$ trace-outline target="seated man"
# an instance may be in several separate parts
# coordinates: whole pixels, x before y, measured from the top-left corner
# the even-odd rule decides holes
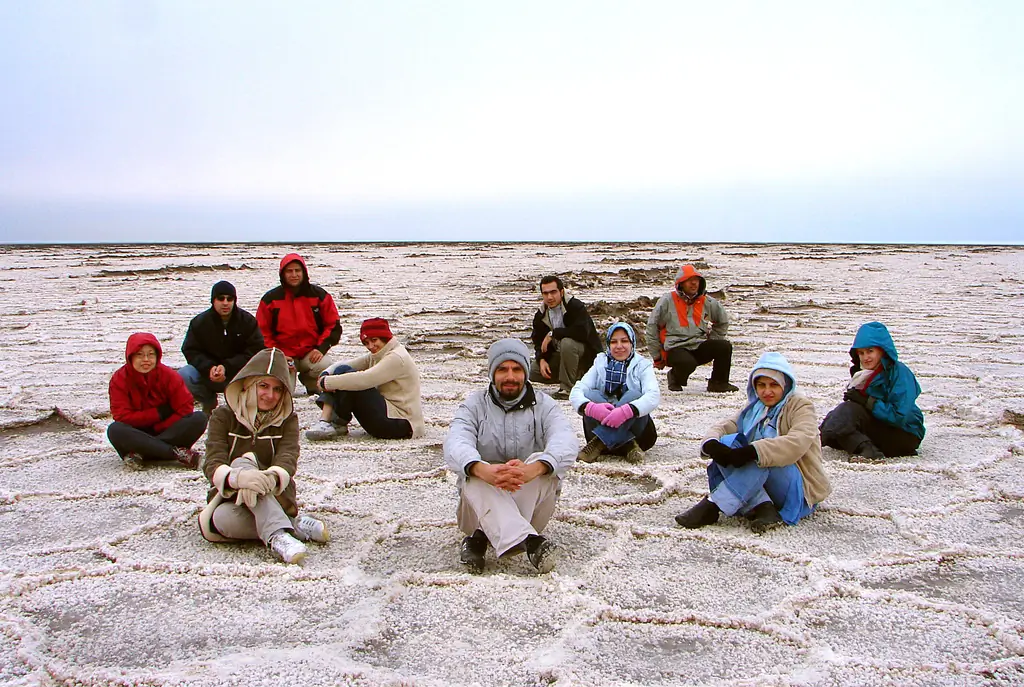
[[[558,383],[561,389],[552,396],[558,399],[566,399],[574,384],[590,368],[596,355],[605,349],[584,303],[576,297],[570,297],[566,302],[563,282],[558,276],[546,276],[541,279],[540,290],[544,302],[534,317],[531,336],[535,349],[536,356],[530,369],[530,381],[538,383]]]
[[[706,280],[689,263],[680,268],[675,280],[675,290],[661,297],[650,315],[646,331],[648,350],[657,368],[668,366],[668,390],[681,391],[696,367],[713,361],[711,377],[707,385],[708,392],[734,392],[739,388],[729,382],[731,366],[732,344],[726,338],[729,320],[728,314],[718,300],[706,294]]]
[[[476,391],[459,407],[444,443],[444,453],[447,467],[457,475],[460,500],[457,512],[458,525],[466,535],[461,544],[461,561],[474,573],[482,572],[488,543],[492,544],[498,556],[526,552],[531,563],[539,572],[548,572],[555,566],[557,551],[555,545],[540,535],[554,511],[562,479],[575,460],[578,444],[569,422],[557,404],[547,395],[536,392],[526,379],[529,357],[529,349],[518,339],[501,339],[487,350],[490,382],[486,389]]]
[[[263,337],[254,316],[236,305],[236,289],[229,281],[219,281],[213,287],[211,293],[211,307],[193,318],[190,323],[181,349],[188,363],[178,371],[195,400],[202,404],[202,412],[209,416],[218,403],[217,394],[223,392],[227,385],[249,360],[264,347]]]
[[[310,395],[318,394],[316,379],[331,363],[325,356],[328,350],[339,341],[342,331],[338,312],[330,294],[319,286],[310,283],[305,262],[298,254],[292,253],[283,257],[280,263],[280,275],[281,285],[270,290],[263,296],[257,310],[257,318],[266,346],[278,348],[287,356],[293,378],[296,373]]]

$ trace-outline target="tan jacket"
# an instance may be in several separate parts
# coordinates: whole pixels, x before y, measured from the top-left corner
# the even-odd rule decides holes
[[[364,355],[341,363],[354,368],[355,372],[327,376],[324,380],[324,388],[329,391],[355,391],[376,388],[386,400],[388,418],[408,420],[412,428],[414,437],[422,436],[425,430],[421,406],[421,394],[420,375],[413,359],[397,338],[393,338],[377,353]]]
[[[778,423],[779,437],[763,439],[752,442],[758,454],[758,465],[762,467],[780,467],[795,463],[803,478],[805,497],[809,505],[820,503],[831,493],[831,486],[823,468],[821,445],[816,414],[812,401],[796,390],[783,408]],[[711,428],[702,443],[738,431],[737,422],[739,418],[738,414],[733,418],[720,422]]]

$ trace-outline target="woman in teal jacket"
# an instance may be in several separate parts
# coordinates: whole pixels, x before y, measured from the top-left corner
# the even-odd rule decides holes
[[[850,351],[852,363],[850,380],[842,402],[826,416],[820,427],[822,444],[873,460],[894,456],[914,455],[925,434],[923,415],[915,402],[921,390],[912,370],[899,360],[893,340],[886,327],[881,322],[869,322],[859,328]]]

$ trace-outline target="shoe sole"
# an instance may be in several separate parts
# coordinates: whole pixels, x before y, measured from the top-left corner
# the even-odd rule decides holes
[[[307,556],[307,552],[301,552],[291,557],[291,559],[282,559],[283,562],[287,564],[301,564]]]
[[[338,436],[337,432],[333,434],[318,433],[320,432],[315,433],[308,431],[305,434],[307,440],[314,441],[326,441],[334,438]]]

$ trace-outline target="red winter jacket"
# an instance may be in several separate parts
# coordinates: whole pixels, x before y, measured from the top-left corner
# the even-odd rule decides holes
[[[310,283],[305,262],[298,254],[292,253],[281,258],[279,269],[281,285],[267,292],[260,301],[256,316],[266,347],[276,347],[292,358],[303,358],[315,348],[324,354],[339,341],[342,331],[339,315],[332,297],[325,289]],[[283,274],[285,267],[292,262],[299,262],[303,271],[303,280],[295,292],[285,285]]]
[[[135,333],[128,337],[125,356],[127,363],[114,372],[109,384],[110,409],[114,420],[141,429],[151,429],[155,434],[159,434],[179,420],[194,413],[194,399],[177,371],[161,363],[162,349],[156,337],[149,333]],[[131,357],[145,344],[153,346],[157,353],[157,365],[145,375],[139,372],[131,365]],[[161,421],[158,407],[165,404],[169,405],[173,413]]]

